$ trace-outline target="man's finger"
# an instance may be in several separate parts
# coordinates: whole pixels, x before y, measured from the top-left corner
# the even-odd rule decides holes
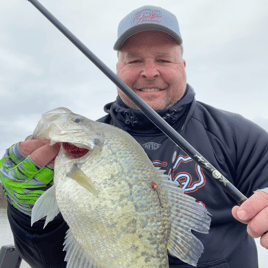
[[[261,246],[267,249],[268,249],[268,232],[262,236],[260,240],[260,242]]]
[[[30,156],[30,157],[34,163],[41,167],[46,165],[52,161],[57,155],[59,151],[58,147],[56,146],[51,146],[48,144],[46,144],[39,148],[34,151]]]
[[[58,152],[59,152],[61,145],[61,144],[59,141],[57,144],[56,142],[53,146],[57,151]],[[49,166],[53,168],[54,168],[55,162],[55,158],[46,165]]]
[[[261,236],[266,232],[268,231],[268,207],[262,209],[249,223],[247,227],[247,231],[250,236],[254,238],[257,238]]]
[[[259,192],[254,193],[250,198],[241,205],[237,211],[237,215],[239,219],[245,222],[250,220],[254,217],[261,211],[268,206],[268,194],[264,192],[259,191]]]
[[[49,144],[50,141],[48,140],[28,140],[21,142],[19,145],[20,152],[25,156],[27,156],[29,155],[39,148],[47,144]]]
[[[239,218],[237,214],[237,213],[240,208],[239,206],[234,206],[232,209],[232,214],[234,218],[238,221],[242,222],[242,223],[246,224],[250,221],[244,221]]]
[[[25,141],[32,140],[33,140],[33,138],[31,134],[30,136],[28,136],[25,140]]]

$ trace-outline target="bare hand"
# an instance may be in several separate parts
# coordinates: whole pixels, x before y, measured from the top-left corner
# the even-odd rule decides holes
[[[54,167],[54,160],[58,153],[59,152],[60,144],[57,143],[52,146],[50,144],[49,146],[50,142],[49,140],[33,140],[32,137],[28,137],[25,141],[20,143],[19,148],[21,152],[24,156],[26,156],[30,155],[31,158],[34,163],[41,167],[48,165],[52,167]]]
[[[240,206],[236,206],[232,208],[232,213],[235,219],[247,225],[247,231],[250,236],[254,238],[261,237],[260,242],[264,248],[268,249],[268,233],[266,233],[268,230],[268,194],[264,192],[259,191],[254,193],[251,197]]]

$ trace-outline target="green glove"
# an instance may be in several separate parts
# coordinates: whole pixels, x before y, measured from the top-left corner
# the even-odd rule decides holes
[[[46,166],[40,166],[34,163],[30,155],[26,156],[21,153],[20,148],[20,143],[16,143],[16,144],[7,149],[5,155],[0,161],[1,165],[0,178],[0,183],[2,184],[4,191],[7,196],[8,202],[16,208],[25,214],[30,216],[32,208],[35,202],[41,194],[53,185],[53,180],[54,172],[52,167]]]

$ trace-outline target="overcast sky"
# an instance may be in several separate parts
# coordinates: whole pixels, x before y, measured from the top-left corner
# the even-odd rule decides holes
[[[152,1],[100,0],[96,1],[82,0],[42,0],[41,3],[84,43],[92,52],[114,71],[117,59],[116,53],[112,48],[116,39],[118,22],[128,13],[134,9],[147,4],[160,6],[174,13],[178,17],[184,44],[184,57],[186,61],[187,82],[194,87],[197,99],[223,109],[239,113],[268,130],[268,106],[267,73],[268,55],[267,51],[268,35],[267,0],[201,0],[178,0]],[[91,119],[96,119],[104,115],[103,106],[115,99],[117,93],[114,84],[104,75],[29,2],[25,0],[0,0],[0,97],[1,103],[0,116],[0,154],[2,155],[7,147],[32,133],[42,113],[60,106],[64,106]]]

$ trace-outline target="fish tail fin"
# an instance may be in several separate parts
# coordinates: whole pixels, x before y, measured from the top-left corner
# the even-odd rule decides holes
[[[59,209],[56,200],[55,187],[54,185],[51,187],[42,194],[35,203],[31,214],[31,226],[36,222],[46,216],[44,227],[45,228],[47,224],[55,218],[59,212]]]
[[[204,249],[203,245],[200,240],[193,235],[191,229],[201,233],[207,234],[209,231],[211,221],[210,214],[204,206],[196,202],[194,198],[184,193],[184,192],[175,182],[168,180],[168,176],[161,174],[163,186],[167,192],[168,199],[170,210],[171,224],[171,228],[170,235],[168,243],[168,250],[170,254],[191,265],[196,266],[199,259]]]

